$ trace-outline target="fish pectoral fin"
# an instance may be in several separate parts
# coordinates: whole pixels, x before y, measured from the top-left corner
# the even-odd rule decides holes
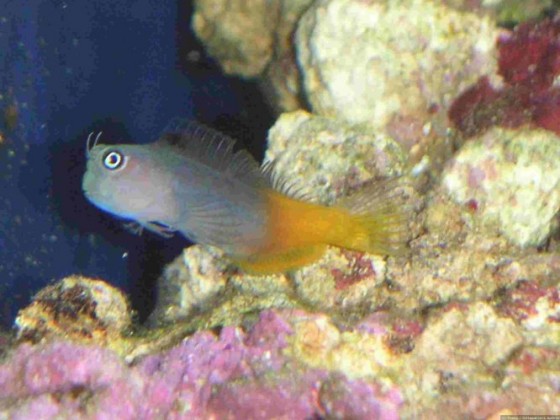
[[[143,227],[140,223],[133,221],[129,222],[127,222],[123,224],[124,229],[128,231],[128,232],[139,236],[141,235],[143,231]]]
[[[137,235],[141,235],[144,228],[156,234],[165,238],[170,238],[174,235],[175,229],[163,223],[154,221],[142,222],[133,221],[124,224],[124,228],[130,232]]]
[[[148,230],[165,238],[170,238],[174,236],[175,231],[172,227],[160,222],[154,221],[150,221],[148,222],[142,222],[141,225]]]

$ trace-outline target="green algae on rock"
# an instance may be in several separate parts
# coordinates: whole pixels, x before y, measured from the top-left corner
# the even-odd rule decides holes
[[[517,24],[531,19],[535,19],[553,9],[555,1],[553,0],[494,0],[490,2],[482,2],[484,3],[488,3],[487,7],[493,9],[496,14],[497,20],[502,23],[511,25],[513,23]]]

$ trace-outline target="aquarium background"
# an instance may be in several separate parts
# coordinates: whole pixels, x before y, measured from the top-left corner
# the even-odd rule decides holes
[[[140,319],[145,318],[154,305],[156,279],[163,266],[174,258],[188,242],[182,236],[166,240],[149,233],[136,236],[124,230],[122,222],[91,206],[82,195],[80,184],[85,165],[85,144],[88,133],[102,131],[102,142],[109,143],[154,141],[170,119],[177,117],[195,119],[213,126],[239,139],[259,158],[262,154],[266,131],[273,120],[254,83],[222,76],[218,67],[205,53],[190,29],[191,1],[125,0],[31,0],[24,3],[17,0],[0,0],[0,108],[2,115],[0,128],[0,326],[10,328],[17,312],[40,288],[67,275],[76,273],[102,278],[127,291]]]

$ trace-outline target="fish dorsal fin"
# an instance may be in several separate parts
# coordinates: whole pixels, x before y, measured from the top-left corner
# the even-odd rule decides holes
[[[177,121],[169,124],[157,143],[174,148],[177,152],[218,171],[225,176],[229,176],[246,184],[258,186],[266,186],[270,184],[267,178],[260,169],[256,160],[245,150],[234,151],[235,140],[213,129],[192,121]]]
[[[265,177],[269,185],[275,190],[291,198],[303,201],[314,202],[318,201],[310,191],[304,186],[298,182],[281,175],[277,167],[278,166],[277,161],[269,161],[264,162],[261,169],[262,176]]]

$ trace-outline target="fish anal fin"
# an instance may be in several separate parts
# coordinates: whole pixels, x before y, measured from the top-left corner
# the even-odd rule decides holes
[[[292,249],[278,253],[258,253],[246,258],[242,258],[230,257],[235,264],[244,271],[249,274],[260,275],[280,273],[299,268],[315,262],[323,256],[327,248],[327,245],[320,244],[318,245]]]

